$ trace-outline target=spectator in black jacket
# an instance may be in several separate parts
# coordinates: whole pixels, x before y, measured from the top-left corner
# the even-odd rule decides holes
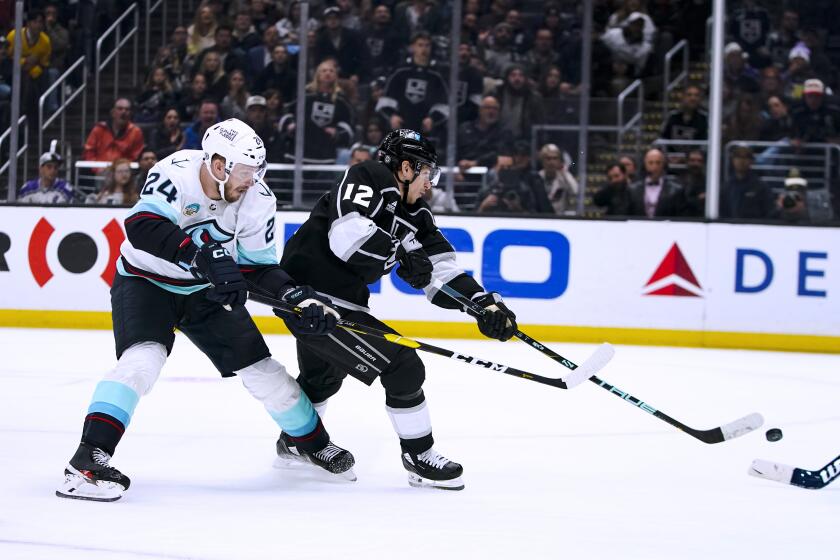
[[[762,182],[752,169],[754,157],[751,149],[746,146],[736,146],[732,152],[732,166],[734,174],[723,186],[721,195],[720,214],[722,218],[765,219],[772,217],[774,212],[775,206],[772,194],[768,186]]]
[[[457,153],[458,165],[462,173],[473,166],[484,166],[490,168],[497,162],[497,158],[500,153],[509,153],[513,146],[513,135],[501,125],[499,118],[500,112],[500,103],[494,96],[484,96],[481,101],[479,108],[479,114],[476,120],[462,124],[459,128]]]
[[[252,23],[250,12],[246,10],[242,10],[236,13],[233,28],[233,39],[235,47],[247,54],[251,49],[260,45],[261,41],[260,37]]]
[[[772,96],[767,99],[766,109],[762,114],[762,122],[760,136],[760,141],[778,141],[787,138],[791,138],[793,131],[793,119],[784,100],[778,96]]]
[[[680,140],[704,140],[708,138],[708,116],[700,108],[702,92],[697,85],[687,85],[681,95],[682,109],[671,112],[661,132],[661,137],[665,139]]]
[[[530,140],[531,126],[544,122],[542,99],[539,93],[528,87],[524,70],[521,65],[513,64],[505,73],[505,81],[498,94],[501,107],[501,120],[504,126],[510,130],[516,139]]]
[[[150,145],[155,152],[157,159],[161,160],[175,152],[182,149],[185,143],[185,135],[180,125],[181,121],[179,112],[176,108],[172,107],[165,111],[162,121],[152,134],[150,141]]]
[[[385,87],[385,94],[379,99],[376,110],[390,125],[392,129],[409,128],[434,137],[433,130],[438,129],[444,124],[449,115],[449,109],[447,104],[448,92],[446,82],[436,62],[431,57],[432,44],[430,35],[425,32],[419,32],[412,37],[411,46],[411,56],[404,65],[396,70],[389,78]]]
[[[286,46],[281,44],[274,47],[272,51],[272,62],[265,67],[255,80],[253,90],[257,93],[262,94],[268,89],[275,89],[281,92],[284,101],[293,101],[296,96],[297,73],[295,69],[289,61],[288,51]]]
[[[792,144],[798,148],[803,143],[820,143],[824,142],[835,143],[840,142],[840,108],[825,101],[825,87],[822,81],[818,79],[810,79],[805,82],[803,92],[803,102],[795,108],[793,115],[794,133]]]
[[[315,62],[319,63],[330,58],[337,60],[339,71],[339,77],[343,79],[352,79],[358,83],[361,66],[363,50],[362,36],[356,31],[341,26],[341,12],[338,7],[332,6],[324,9],[324,24],[317,32]]]
[[[632,204],[628,178],[625,167],[621,162],[615,162],[608,165],[606,171],[607,183],[598,189],[593,197],[594,204],[598,206],[604,207],[606,215],[620,216],[627,216],[632,214]]]
[[[361,81],[369,82],[381,76],[389,76],[398,62],[401,45],[399,37],[392,24],[391,9],[383,3],[374,8],[370,23],[364,27],[361,33],[362,39],[362,55]]]
[[[462,123],[474,120],[478,113],[478,108],[480,104],[484,87],[484,77],[481,71],[469,64],[473,52],[470,44],[462,40],[459,46],[459,72],[457,86],[458,122]]]
[[[647,151],[644,158],[645,178],[631,185],[632,213],[637,216],[656,217],[675,217],[682,216],[685,210],[685,195],[683,187],[676,181],[666,177],[666,159],[664,154],[661,150],[654,148]]]
[[[680,182],[685,190],[686,204],[684,215],[691,217],[701,217],[705,215],[706,188],[706,162],[704,150],[698,149],[693,149],[688,151],[686,158],[686,168],[680,178]]]

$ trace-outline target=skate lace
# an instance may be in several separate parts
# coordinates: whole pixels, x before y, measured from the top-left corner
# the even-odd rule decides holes
[[[444,467],[444,466],[451,461],[433,449],[435,448],[431,448],[417,456],[417,459],[435,468],[440,469]]]
[[[343,451],[343,449],[329,442],[326,447],[319,451],[314,454],[317,458],[325,462],[329,462],[335,457]]]
[[[97,448],[92,451],[92,460],[99,465],[110,468],[109,462],[111,457],[105,452]]]

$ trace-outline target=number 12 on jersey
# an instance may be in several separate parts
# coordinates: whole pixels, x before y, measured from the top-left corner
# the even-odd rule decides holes
[[[361,184],[357,185],[353,183],[347,183],[344,195],[342,200],[352,200],[353,203],[365,207],[369,207],[370,201],[373,194],[372,188],[366,185]],[[353,196],[354,190],[355,192],[355,196]]]

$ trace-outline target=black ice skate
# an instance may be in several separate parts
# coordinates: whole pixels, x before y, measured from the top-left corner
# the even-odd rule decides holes
[[[118,500],[130,486],[130,479],[119,471],[109,465],[111,456],[105,451],[82,442],[65,469],[65,481],[56,492],[57,497],[108,502]]]
[[[311,454],[299,449],[286,433],[282,433],[276,444],[277,455],[274,466],[278,468],[288,468],[300,465],[314,465],[332,474],[349,481],[357,481],[356,476],[352,469],[355,463],[353,455],[348,451],[336,445],[330,441],[323,449]]]
[[[461,465],[450,460],[435,451],[433,447],[417,455],[403,451],[402,458],[403,465],[409,473],[409,484],[414,487],[426,487],[450,490],[464,490],[464,484],[461,478],[463,469]]]

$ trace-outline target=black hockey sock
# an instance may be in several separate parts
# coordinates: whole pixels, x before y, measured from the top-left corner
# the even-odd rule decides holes
[[[292,443],[300,450],[311,454],[321,450],[329,443],[330,439],[329,435],[319,416],[317,426],[309,433],[302,436],[294,436],[287,434]]]
[[[85,418],[83,427],[82,442],[86,443],[99,448],[113,456],[116,447],[125,431],[125,426],[118,420],[112,416],[99,412],[88,414]]]

